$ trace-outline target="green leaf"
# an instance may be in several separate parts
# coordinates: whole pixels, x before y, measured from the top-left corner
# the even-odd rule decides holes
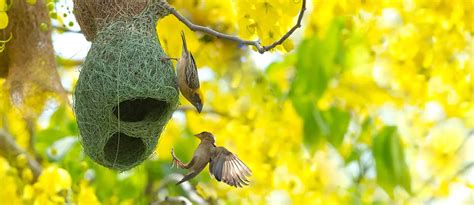
[[[41,130],[36,133],[35,136],[35,141],[34,146],[37,151],[41,156],[46,158],[47,157],[46,152],[47,148],[56,141],[62,138],[63,137],[68,135],[67,133],[62,130],[54,129],[44,129],[46,130]]]
[[[147,182],[147,174],[146,174],[144,169],[133,169],[128,171],[120,173],[118,176],[118,181],[120,185],[118,188],[118,192],[117,193],[120,199],[124,200],[125,199],[135,199],[136,204],[143,204],[145,198],[141,197],[145,191],[146,186]],[[142,202],[143,203],[138,203],[138,202]]]
[[[311,150],[314,151],[315,146],[320,142],[322,137],[319,133],[321,133],[320,128],[318,125],[316,117],[319,116],[319,112],[314,105],[310,99],[304,96],[297,98],[293,98],[293,105],[297,113],[302,117],[303,121],[303,135],[304,133],[303,139],[304,145]]]
[[[70,109],[64,105],[58,108],[51,116],[49,120],[49,124],[47,128],[39,131],[35,133],[35,148],[42,157],[48,157],[46,154],[46,149],[52,145],[55,142],[67,136],[79,136],[79,133],[77,125],[73,116],[68,114],[66,109]]]
[[[68,130],[69,127],[71,122],[75,122],[73,118],[68,115],[68,107],[64,105],[63,105],[59,107],[58,108],[51,116],[48,129],[49,128],[58,128]],[[77,134],[75,133],[69,133],[72,135]]]
[[[114,171],[106,168],[99,165],[87,158],[88,161],[90,161],[91,168],[95,171],[95,179],[94,183],[96,186],[97,191],[97,195],[100,201],[104,201],[110,198],[110,196],[114,195],[114,192],[117,192],[118,187],[117,176],[117,172]]]
[[[397,133],[396,127],[384,127],[381,131],[377,133],[373,140],[373,155],[375,160],[376,166],[377,181],[382,188],[391,196],[393,196],[393,189],[397,186],[403,187],[406,191],[411,192],[411,180],[409,171],[405,160],[404,153],[399,137]]]
[[[342,111],[336,109],[332,109],[326,112],[322,112],[317,108],[316,103],[324,93],[329,83],[335,75],[341,72],[341,68],[343,63],[344,53],[341,42],[343,23],[342,19],[334,19],[324,38],[320,39],[315,36],[312,38],[304,40],[300,45],[297,52],[296,69],[296,73],[291,85],[289,95],[297,112],[304,121],[304,142],[307,147],[314,148],[323,138],[328,139],[330,143],[337,147],[341,144],[344,134],[346,131],[349,118],[348,114]]]
[[[84,167],[81,166],[81,163],[77,163],[85,160],[86,164],[88,161],[84,159],[85,157],[82,146],[81,147],[80,143],[75,142],[65,155],[58,163],[62,167],[66,169],[69,173],[73,181],[73,182],[77,182],[83,177],[84,173]],[[76,141],[78,141],[77,137],[76,136]],[[89,161],[89,163],[88,164],[93,163]]]
[[[348,128],[350,119],[350,115],[349,113],[339,109],[335,107],[331,107],[328,111],[324,111],[323,114],[323,118],[328,129],[328,132],[324,134],[326,138],[333,146],[337,147],[336,148],[340,146],[344,138],[344,136]]]
[[[316,145],[325,139],[330,143],[336,148],[340,146],[343,140],[349,124],[350,118],[350,114],[335,107],[331,107],[328,111],[320,111],[311,101],[304,97],[293,100],[293,104],[298,114],[303,118],[304,122],[303,127],[304,138],[304,143],[309,149],[314,149]]]
[[[149,179],[150,180],[158,181],[162,179],[168,175],[176,171],[177,170],[172,169],[171,165],[171,161],[167,160],[148,160],[146,161],[145,162],[145,167],[147,171]]]
[[[322,137],[321,132],[322,134],[323,130],[320,130],[326,126],[321,122],[321,118],[319,110],[316,109],[314,105],[310,104],[307,105],[305,105],[307,111],[305,115],[303,115],[304,117],[304,141],[305,145],[306,145],[312,148],[321,141]]]
[[[318,39],[315,35],[314,37],[303,41],[297,51],[296,72],[295,78],[292,84],[292,89],[290,93],[295,96],[309,95],[315,100],[319,99],[327,88],[329,82],[333,76],[341,71],[340,66],[343,62],[344,52],[342,48],[341,39],[343,24],[341,19],[335,19],[332,23],[326,35],[323,39]]]

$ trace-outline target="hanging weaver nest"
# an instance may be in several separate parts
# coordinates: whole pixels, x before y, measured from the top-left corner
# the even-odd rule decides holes
[[[127,170],[139,164],[153,153],[159,137],[164,128],[178,104],[178,91],[176,77],[171,63],[160,59],[167,57],[160,44],[155,30],[157,20],[168,13],[162,8],[160,0],[143,1],[111,0],[75,0],[75,15],[88,40],[92,41],[92,46],[81,69],[74,95],[74,108],[85,152],[98,163],[109,168],[120,170]]]

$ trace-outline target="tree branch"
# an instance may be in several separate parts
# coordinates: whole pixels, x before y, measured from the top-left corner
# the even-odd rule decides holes
[[[306,7],[306,0],[302,0],[302,4],[301,9],[299,13],[297,22],[289,31],[278,40],[271,44],[266,46],[262,46],[259,40],[245,40],[235,36],[227,34],[221,33],[210,28],[194,24],[186,18],[179,13],[176,9],[172,7],[167,3],[165,1],[164,5],[166,9],[189,28],[193,31],[197,31],[205,33],[220,38],[236,42],[241,44],[253,46],[257,49],[259,53],[263,54],[263,53],[272,49],[281,44],[294,33],[294,31],[301,27],[301,22],[303,18]]]
[[[31,169],[33,173],[35,181],[40,174],[42,170],[41,165],[32,157],[25,151],[20,147],[17,145],[13,137],[2,129],[0,129],[0,155],[4,156],[8,159],[10,159],[17,156],[21,154],[23,154],[27,157],[28,165]]]

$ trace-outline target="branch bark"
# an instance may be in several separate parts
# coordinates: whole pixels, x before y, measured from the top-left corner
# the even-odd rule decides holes
[[[27,156],[28,165],[31,169],[33,173],[35,181],[38,178],[41,173],[42,169],[40,164],[24,150],[20,147],[17,144],[12,136],[8,133],[1,129],[0,130],[0,154],[8,159],[11,159],[21,154],[23,154]]]
[[[144,8],[146,1],[142,0],[133,3],[134,6],[130,6],[123,2],[130,2],[123,0],[119,0],[113,4],[108,3],[108,1],[104,0],[97,1],[95,0],[74,0],[74,13],[83,32],[87,40],[92,41],[97,33],[98,27],[96,21],[98,20],[103,23],[111,20],[120,15],[136,14]],[[168,4],[167,0],[155,0],[159,2],[159,8],[172,14],[180,21],[193,31],[198,31],[220,38],[236,42],[245,45],[254,46],[258,52],[262,54],[273,49],[277,46],[282,44],[286,40],[299,28],[301,27],[301,23],[306,9],[306,0],[302,0],[301,8],[295,25],[290,29],[279,39],[269,45],[262,45],[259,40],[246,40],[233,35],[226,34],[219,32],[207,27],[195,24],[179,13],[175,8]],[[106,10],[104,5],[110,5]]]
[[[269,45],[262,46],[259,40],[245,40],[235,36],[227,34],[221,33],[210,28],[194,24],[189,20],[179,13],[176,9],[171,6],[165,1],[164,5],[167,10],[172,14],[180,21],[193,31],[197,31],[212,35],[218,38],[224,39],[236,42],[241,44],[253,46],[258,50],[258,52],[262,54],[272,49],[281,44],[293,34],[297,29],[301,27],[301,23],[306,9],[306,0],[302,0],[302,5],[298,17],[296,24],[284,35],[280,39]]]

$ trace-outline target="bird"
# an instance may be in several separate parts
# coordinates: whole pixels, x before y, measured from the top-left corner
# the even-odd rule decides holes
[[[203,103],[203,97],[202,92],[200,88],[200,83],[198,75],[197,67],[192,53],[188,50],[185,35],[183,31],[181,31],[182,45],[182,53],[180,58],[162,58],[162,60],[177,60],[176,68],[177,72],[178,85],[179,89],[182,94],[196,109],[199,113],[202,111]]]
[[[251,176],[251,170],[234,154],[225,148],[216,146],[214,135],[209,132],[205,131],[195,135],[193,135],[202,140],[194,152],[192,160],[185,164],[175,156],[173,148],[171,154],[173,159],[172,166],[176,166],[190,171],[176,184],[178,185],[193,178],[201,172],[209,162],[209,169],[210,173],[217,181],[221,181],[231,186],[237,187],[243,187],[243,185],[249,185],[249,181],[247,177]]]

